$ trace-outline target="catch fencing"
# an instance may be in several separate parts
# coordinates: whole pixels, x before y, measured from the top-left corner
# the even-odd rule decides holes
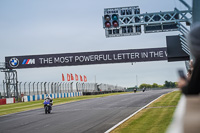
[[[109,92],[124,91],[127,89],[125,88],[120,86],[116,86],[107,84],[87,83],[73,82],[18,82],[18,91],[19,97],[26,96],[30,96],[48,94],[61,94],[68,93],[70,94],[74,92],[83,92],[83,94],[88,94],[84,92],[90,92],[88,93],[95,92]],[[3,84],[0,84],[0,98],[2,97],[6,98],[7,96],[7,91],[5,88],[5,83],[1,83]],[[14,97],[17,93],[15,92],[11,92],[12,96]]]

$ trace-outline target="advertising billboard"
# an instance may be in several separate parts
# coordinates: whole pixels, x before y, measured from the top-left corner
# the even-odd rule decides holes
[[[30,68],[48,67],[65,66],[86,65],[99,64],[118,63],[135,62],[154,61],[163,60],[167,60],[167,56],[166,49],[165,47],[161,48],[137,49],[120,50],[106,51],[87,52],[73,53],[69,53],[55,54],[35,55],[17,56],[13,56],[5,57],[6,67],[7,68],[11,69]]]

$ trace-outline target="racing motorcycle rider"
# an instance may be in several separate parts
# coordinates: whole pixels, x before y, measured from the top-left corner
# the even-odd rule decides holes
[[[52,111],[53,100],[49,94],[45,99],[45,100],[49,100],[51,105],[51,109]]]

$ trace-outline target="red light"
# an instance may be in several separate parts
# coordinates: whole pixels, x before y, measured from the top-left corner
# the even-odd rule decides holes
[[[105,22],[105,27],[109,28],[110,26],[111,28],[111,23],[109,22]]]
[[[113,25],[114,27],[118,27],[118,22],[117,21],[113,21]]]

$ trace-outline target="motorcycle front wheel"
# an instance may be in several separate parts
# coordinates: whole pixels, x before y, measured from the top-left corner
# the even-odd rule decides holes
[[[45,109],[45,113],[46,115],[48,111],[48,107],[46,105]]]

